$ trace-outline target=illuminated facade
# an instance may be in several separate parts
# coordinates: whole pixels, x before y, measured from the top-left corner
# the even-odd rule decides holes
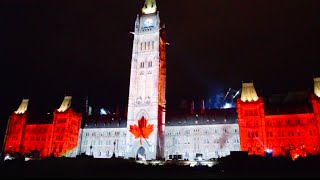
[[[290,111],[278,112],[269,112],[263,99],[257,95],[253,83],[242,83],[241,97],[236,101],[236,108],[220,109],[205,109],[203,100],[200,109],[195,109],[193,102],[188,109],[182,109],[171,112],[166,112],[165,90],[166,86],[166,45],[163,28],[161,27],[159,14],[156,10],[155,0],[146,0],[141,15],[137,15],[134,27],[134,34],[131,64],[128,109],[123,117],[119,113],[100,115],[87,115],[81,128],[81,114],[75,113],[71,107],[71,97],[66,96],[59,109],[54,111],[51,123],[43,124],[33,124],[27,122],[28,99],[24,99],[18,109],[10,117],[6,134],[5,153],[14,152],[27,153],[33,150],[39,150],[42,157],[50,155],[74,157],[82,152],[95,158],[104,158],[119,157],[141,159],[170,159],[175,158],[193,160],[200,154],[203,159],[217,158],[229,155],[231,151],[246,151],[250,154],[263,155],[267,152],[272,152],[274,156],[281,155],[302,156],[319,153],[320,115],[320,78],[314,78],[314,92],[309,98],[309,107],[300,110],[287,106]]]
[[[52,154],[56,156],[64,156],[71,157],[76,155],[77,151],[79,131],[81,123],[81,114],[75,113],[70,106],[71,104],[71,96],[66,96],[60,108],[54,111],[52,121],[52,123],[48,124],[29,124],[27,118],[28,120],[28,113],[27,109],[29,100],[27,99],[23,99],[22,102],[17,111],[16,111],[10,116],[6,133],[4,150],[6,153],[10,153],[19,152],[20,154],[24,154],[29,153],[34,150],[40,151],[39,152],[40,157],[48,156]]]
[[[286,156],[291,155],[293,159],[298,156],[306,156],[306,154],[319,154],[319,127],[320,123],[319,114],[320,100],[317,94],[319,91],[319,78],[314,78],[314,93],[309,98],[309,107],[308,105],[297,107],[291,107],[287,105],[287,110],[283,112],[279,112],[279,106],[276,111],[270,112],[265,112],[265,107],[263,99],[256,94],[253,83],[243,83],[242,88],[242,94],[240,99],[237,99],[237,109],[240,134],[241,150],[248,151],[249,154],[264,155],[266,150],[276,156],[281,154]]]
[[[216,109],[209,110],[205,110],[203,104],[202,111],[198,112],[194,110],[190,111],[176,112],[166,115],[165,110],[166,63],[165,42],[162,35],[163,31],[160,24],[159,12],[156,11],[156,5],[155,0],[146,0],[141,15],[136,18],[135,25],[131,66],[128,108],[127,117],[122,117],[110,114],[98,116],[90,116],[81,131],[82,133],[79,151],[88,155],[92,155],[96,158],[110,158],[115,152],[115,157],[123,156],[127,158],[150,159],[170,159],[177,155],[184,159],[194,159],[197,154],[202,154],[205,159],[230,155],[230,151],[238,151],[240,147],[237,118],[235,109],[223,110]],[[145,127],[153,127],[153,130],[146,133],[139,133],[139,128],[142,132]],[[145,125],[140,126],[139,121],[143,118],[147,120]],[[138,129],[133,132],[134,127]]]
[[[146,0],[143,8],[142,9],[142,15],[138,15],[135,22],[133,46],[131,64],[130,81],[128,107],[126,140],[127,144],[125,158],[135,158],[138,150],[144,152],[142,156],[147,159],[159,159],[164,157],[164,137],[165,103],[166,68],[166,54],[165,52],[166,44],[163,38],[163,30],[161,27],[159,13],[156,9],[156,5],[155,0]],[[153,126],[153,130],[149,137],[144,139],[141,146],[139,138],[135,138],[134,134],[130,133],[130,126],[138,125],[138,120],[143,117],[146,118],[149,124]]]

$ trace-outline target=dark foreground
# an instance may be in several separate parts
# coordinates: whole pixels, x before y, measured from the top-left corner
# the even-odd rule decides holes
[[[136,164],[135,162],[121,159],[86,159],[66,158],[50,159],[38,161],[22,161],[16,160],[1,162],[0,167],[0,177],[13,178],[105,178],[126,178],[139,179],[172,178],[191,179],[231,178],[255,178],[259,177],[270,178],[320,178],[320,157],[311,156],[306,158],[300,159],[293,161],[286,158],[268,158],[262,157],[250,156],[243,158],[237,158],[229,157],[221,159],[219,164],[212,167],[199,166],[195,167],[179,166],[173,164],[167,165],[150,165]]]

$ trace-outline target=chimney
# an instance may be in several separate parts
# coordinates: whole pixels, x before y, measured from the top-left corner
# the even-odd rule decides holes
[[[204,99],[201,100],[201,105],[200,114],[204,114],[205,108]]]
[[[120,107],[118,103],[116,106],[115,115],[115,117],[118,118],[119,116],[120,111]]]
[[[190,104],[190,114],[194,114],[194,100],[192,100]]]

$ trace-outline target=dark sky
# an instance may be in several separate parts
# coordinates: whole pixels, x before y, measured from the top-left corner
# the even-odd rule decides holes
[[[160,15],[166,26],[167,38],[170,44],[167,50],[167,106],[172,109],[182,98],[208,98],[219,88],[224,91],[230,88],[237,90],[241,88],[241,82],[253,80],[257,91],[262,95],[274,92],[313,88],[313,75],[320,75],[320,10],[319,1],[269,0],[257,0],[253,1],[241,0],[158,0],[157,4]],[[30,97],[30,106],[38,106],[42,112],[52,112],[54,108],[58,108],[65,94],[72,94],[75,103],[81,103],[88,94],[91,105],[110,107],[117,103],[125,105],[128,97],[130,68],[133,36],[129,32],[133,30],[134,23],[137,13],[140,13],[144,0],[68,0],[58,1],[40,0],[36,1],[16,0],[1,0],[0,5],[0,63],[1,91],[0,95],[1,113],[1,127],[13,111],[17,109],[23,97]]]

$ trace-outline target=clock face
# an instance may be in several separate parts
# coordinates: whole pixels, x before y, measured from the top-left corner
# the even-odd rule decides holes
[[[144,23],[145,26],[152,26],[153,24],[153,20],[150,18],[149,18],[145,20]]]

